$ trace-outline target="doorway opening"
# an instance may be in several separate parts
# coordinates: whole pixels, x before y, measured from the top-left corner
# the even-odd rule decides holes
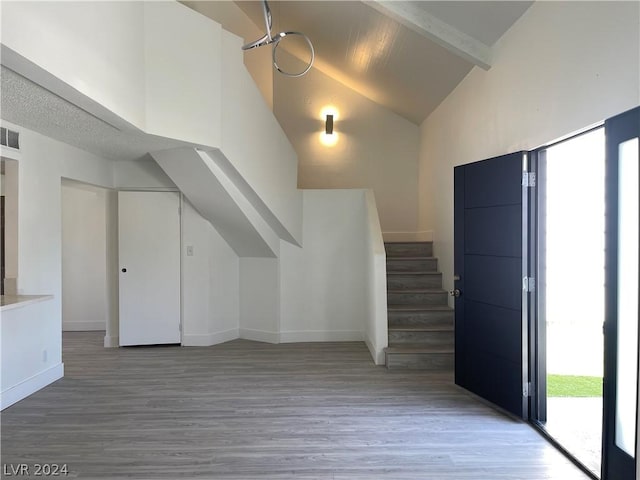
[[[62,332],[96,331],[105,332],[109,329],[109,321],[112,309],[111,304],[110,270],[109,259],[110,251],[113,247],[108,236],[108,208],[109,190],[70,179],[61,178],[62,285]]]
[[[539,426],[596,477],[600,477],[602,433],[604,344],[603,327],[605,315],[605,141],[604,128],[597,128],[537,152],[538,189],[537,278],[537,309],[536,344],[537,360],[535,420]]]

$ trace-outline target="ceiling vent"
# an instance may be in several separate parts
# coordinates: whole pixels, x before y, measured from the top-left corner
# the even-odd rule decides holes
[[[20,150],[19,149],[19,132],[14,131],[7,129],[3,127],[0,127],[0,145]]]

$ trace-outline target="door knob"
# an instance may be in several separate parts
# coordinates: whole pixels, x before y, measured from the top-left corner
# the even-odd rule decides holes
[[[123,268],[121,269],[122,273],[126,273],[127,271],[127,269],[125,268]]]
[[[455,289],[450,291],[449,290],[449,295],[456,298],[461,296],[461,291],[459,289]]]

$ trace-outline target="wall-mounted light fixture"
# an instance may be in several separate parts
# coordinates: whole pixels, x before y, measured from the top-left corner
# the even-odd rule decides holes
[[[334,121],[339,119],[339,113],[336,107],[332,105],[323,106],[319,116],[324,122],[324,129],[320,133],[320,140],[321,144],[327,147],[333,147],[338,141],[338,132],[334,131]]]
[[[325,128],[325,132],[328,136],[333,134],[333,122],[334,118],[333,114],[328,114],[326,115]]]

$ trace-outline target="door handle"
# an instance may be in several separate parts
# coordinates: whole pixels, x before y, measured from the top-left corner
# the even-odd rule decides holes
[[[450,291],[449,290],[449,295],[456,298],[461,296],[461,291],[459,289],[455,289]]]
[[[126,273],[127,271],[127,269],[125,268],[123,268],[121,269],[122,273]]]

